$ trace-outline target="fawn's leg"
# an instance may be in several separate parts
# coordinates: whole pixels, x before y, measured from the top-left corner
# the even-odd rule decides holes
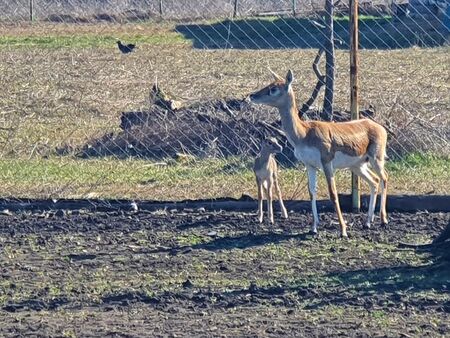
[[[317,228],[319,224],[319,219],[318,215],[316,202],[317,194],[317,172],[316,168],[308,166],[305,168],[307,169],[308,177],[308,187],[311,201],[311,205],[313,214],[313,223],[311,227],[311,232],[313,233],[317,233]]]
[[[259,223],[262,223],[263,221],[263,197],[264,199],[263,183],[258,179],[257,178],[258,196],[258,219]]]
[[[274,183],[277,194],[279,200],[282,217],[286,219],[288,218],[288,214],[283,202],[282,194],[279,185],[277,174],[275,172],[274,177]]]

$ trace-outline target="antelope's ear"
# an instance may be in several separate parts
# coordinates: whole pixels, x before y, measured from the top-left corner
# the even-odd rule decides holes
[[[289,89],[291,85],[294,80],[294,76],[292,70],[289,70],[286,76],[285,82],[287,90],[288,89]]]
[[[276,81],[283,81],[283,78],[277,74],[268,67],[269,72],[271,73],[275,80]]]

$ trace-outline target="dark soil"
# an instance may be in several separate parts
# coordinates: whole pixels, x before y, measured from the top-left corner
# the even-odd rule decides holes
[[[346,214],[351,238],[343,241],[338,236],[338,228],[333,214],[323,214],[320,237],[314,238],[307,234],[311,218],[309,214],[293,213],[287,221],[278,220],[273,228],[257,224],[254,214],[214,212],[190,209],[181,211],[91,213],[86,211],[27,213],[0,216],[0,336],[19,336],[26,334],[41,336],[120,336],[132,337],[153,336],[323,336],[443,336],[450,331],[450,268],[426,252],[398,248],[399,241],[428,242],[445,228],[450,218],[449,213],[390,214],[390,226],[381,228],[377,222],[371,230],[362,229],[366,215]]]

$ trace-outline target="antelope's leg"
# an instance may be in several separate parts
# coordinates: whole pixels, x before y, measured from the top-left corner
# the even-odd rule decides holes
[[[272,177],[267,180],[267,193],[268,211],[268,215],[270,223],[274,224],[273,207],[273,188],[274,182]]]
[[[374,211],[376,203],[377,193],[378,188],[379,180],[370,170],[367,166],[366,162],[359,167],[355,167],[351,168],[352,172],[357,175],[361,177],[369,184],[370,190],[370,197],[368,213],[368,217],[366,223],[366,227],[369,228],[374,219]]]
[[[376,158],[370,162],[373,168],[376,173],[381,179],[381,192],[380,209],[380,213],[381,223],[385,225],[389,222],[388,221],[386,209],[387,191],[388,179],[388,175],[384,167],[384,158],[382,159],[378,159]]]
[[[341,237],[347,237],[346,223],[344,221],[340,207],[338,196],[335,183],[334,174],[331,162],[326,162],[328,163],[323,163],[323,169],[326,177],[330,198],[333,203],[334,204],[340,226]]]

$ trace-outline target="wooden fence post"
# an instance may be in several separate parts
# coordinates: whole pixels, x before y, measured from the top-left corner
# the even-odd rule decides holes
[[[350,33],[350,88],[351,92],[350,97],[351,119],[354,120],[359,119],[359,107],[358,98],[359,94],[358,71],[359,66],[358,53],[359,42],[358,41],[358,0],[350,0],[350,25],[349,29]],[[360,210],[360,178],[352,173],[352,209],[356,212]]]

